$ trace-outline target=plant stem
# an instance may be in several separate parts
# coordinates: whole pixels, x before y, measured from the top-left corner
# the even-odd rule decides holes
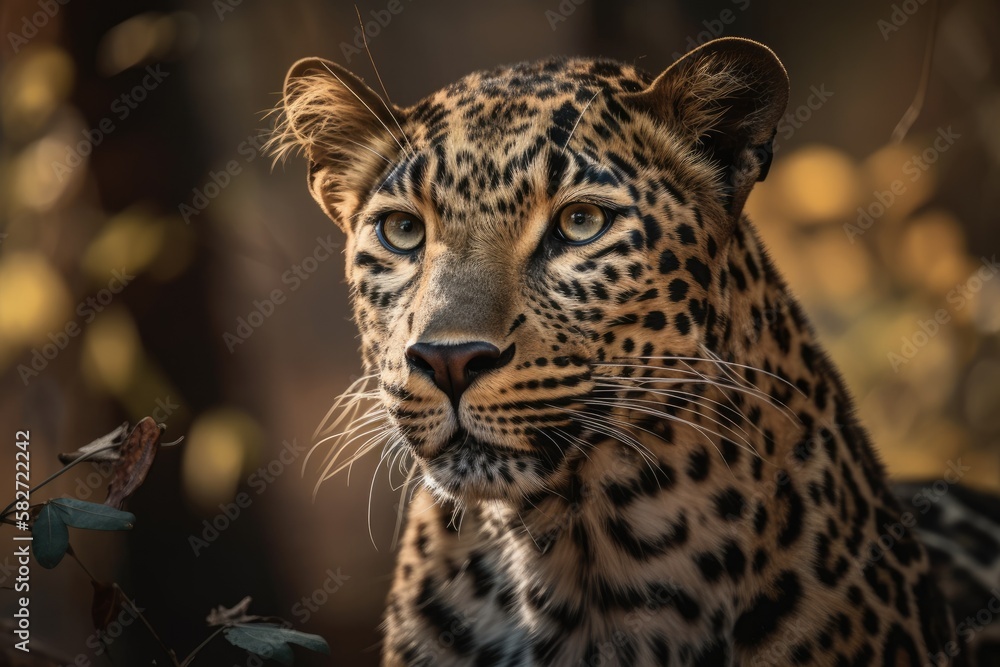
[[[180,667],[174,652],[167,647],[149,622],[136,605],[123,591],[123,598],[132,608],[134,613],[143,623],[159,645],[161,649],[168,657],[174,667]]]
[[[28,495],[40,489],[75,466],[82,462],[86,461],[97,454],[110,449],[121,446],[121,443],[116,443],[112,442],[105,447],[97,449],[82,456],[68,464],[45,479],[34,487],[29,489]],[[5,517],[9,514],[16,504],[15,499],[0,512],[0,516]]]
[[[132,608],[132,612],[139,618],[156,641],[160,648],[168,657],[174,667],[181,667],[173,651],[168,648],[135,603],[116,582],[111,584],[121,592],[123,601]],[[97,580],[89,571],[72,549],[69,549],[68,552],[80,566],[93,583],[98,583]]]
[[[211,641],[221,633],[222,633],[225,628],[221,627],[215,631],[191,652],[182,662],[179,667],[188,667],[191,663],[196,655]]]

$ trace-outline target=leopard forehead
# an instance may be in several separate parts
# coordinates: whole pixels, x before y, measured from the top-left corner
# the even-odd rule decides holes
[[[606,60],[558,58],[473,73],[431,95],[401,114],[402,157],[375,178],[356,220],[363,221],[370,214],[399,207],[429,218],[426,223],[447,228],[440,235],[454,246],[466,241],[487,245],[494,253],[506,239],[508,247],[544,224],[558,206],[576,196],[591,195],[623,205],[643,184],[635,177],[644,166],[674,162],[675,172],[684,175],[679,183],[662,179],[680,201],[679,190],[699,191],[712,182],[715,175],[710,168],[684,168],[685,153],[624,100],[647,87],[652,77],[633,67]]]
[[[633,67],[606,60],[553,58],[537,62],[518,64],[470,74],[420,101],[407,116],[424,128],[418,130],[429,145],[439,145],[448,140],[466,145],[472,150],[495,151],[522,139],[534,144],[537,135],[546,135],[555,144],[565,146],[573,124],[579,119],[580,110],[590,105],[599,94],[610,100],[619,95],[640,92],[651,82],[651,76]]]

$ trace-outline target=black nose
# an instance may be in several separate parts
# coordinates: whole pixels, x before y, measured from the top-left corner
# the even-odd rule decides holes
[[[436,386],[448,395],[453,405],[457,409],[461,395],[478,375],[506,364],[513,355],[513,345],[502,354],[496,346],[485,342],[470,342],[453,345],[446,345],[426,343],[416,343],[409,346],[406,351],[406,356],[413,366],[429,374]]]

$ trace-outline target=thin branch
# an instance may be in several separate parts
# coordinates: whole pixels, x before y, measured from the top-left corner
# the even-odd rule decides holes
[[[226,626],[222,626],[217,629],[200,644],[180,663],[179,667],[188,667],[191,663],[196,655],[216,637],[223,632]]]
[[[112,585],[120,591],[122,596],[123,602],[132,608],[132,612],[136,617],[140,619],[162,650],[169,658],[173,667],[181,667],[176,658],[174,652],[167,647],[149,622],[135,603],[125,592],[120,586],[113,582]],[[99,582],[82,562],[72,549],[69,549],[67,553],[74,559],[94,584]],[[104,633],[100,632],[102,638]]]
[[[892,132],[891,139],[892,143],[899,143],[904,139],[921,112],[923,107],[929,82],[940,12],[940,0],[934,0],[933,13],[928,31],[921,76],[917,90],[913,100]]]
[[[99,453],[122,446],[122,443],[111,442],[105,447],[94,450],[76,459],[51,475],[34,487],[29,489],[28,496],[37,491],[78,464],[88,460]],[[18,500],[14,500],[0,512],[0,516],[5,517],[9,515],[16,504]]]

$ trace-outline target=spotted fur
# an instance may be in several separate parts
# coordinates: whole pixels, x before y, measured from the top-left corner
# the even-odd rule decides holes
[[[384,665],[930,665],[956,645],[956,665],[971,655],[958,637],[923,545],[906,529],[878,559],[870,557],[885,527],[900,522],[901,510],[841,380],[741,209],[754,183],[766,176],[775,128],[788,98],[786,71],[767,48],[745,39],[722,39],[698,48],[657,77],[609,60],[553,59],[471,74],[407,109],[393,107],[343,68],[314,58],[296,63],[286,81],[279,153],[301,148],[309,160],[309,191],[347,236],[347,269],[365,365],[379,403],[361,423],[377,432],[361,449],[386,445],[385,456],[405,455],[417,480],[385,620]],[[419,363],[409,352],[416,345],[453,346],[474,343],[498,352],[457,397],[440,379],[441,368]],[[582,201],[601,205],[612,221],[594,241],[576,246],[558,237],[551,222],[567,203]],[[427,238],[416,252],[393,252],[381,242],[379,223],[392,210],[423,220]]]

